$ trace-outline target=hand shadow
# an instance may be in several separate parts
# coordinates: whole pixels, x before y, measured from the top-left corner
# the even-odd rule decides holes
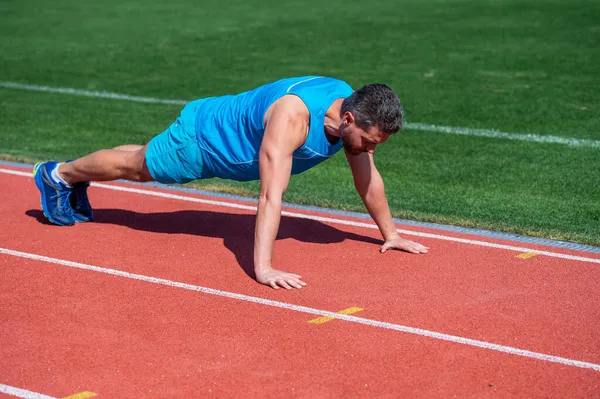
[[[248,276],[255,279],[253,257],[255,214],[236,214],[197,210],[187,210],[159,213],[141,213],[128,210],[114,209],[94,209],[95,223],[111,224],[124,226],[137,230],[170,234],[187,234],[207,237],[222,238],[226,247],[234,254],[239,264]],[[346,232],[315,220],[282,216],[277,239],[291,238],[303,242],[325,244],[338,243],[347,239],[380,245],[382,241],[374,238],[353,233]],[[26,214],[45,224],[46,219],[40,210],[28,210]]]

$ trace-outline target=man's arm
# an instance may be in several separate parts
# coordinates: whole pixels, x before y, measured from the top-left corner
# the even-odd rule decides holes
[[[308,123],[308,111],[300,99],[294,96],[286,96],[277,101],[268,111],[265,132],[261,146],[259,157],[260,177],[260,192],[255,231],[254,256],[254,268],[257,281],[276,289],[283,287],[288,289],[299,288],[307,284],[301,281],[301,276],[273,269],[272,264],[272,253],[280,222],[282,197],[288,185],[291,173],[293,152],[305,142]]]
[[[375,166],[372,153],[365,152],[359,155],[353,155],[345,153],[353,174],[355,188],[360,196],[367,210],[376,223],[385,241],[381,248],[381,252],[385,252],[389,249],[398,249],[413,253],[428,253],[428,248],[418,243],[407,240],[400,237],[393,221],[385,193],[384,182]]]

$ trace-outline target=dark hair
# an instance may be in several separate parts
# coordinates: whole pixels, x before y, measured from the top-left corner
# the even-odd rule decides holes
[[[356,123],[360,128],[367,130],[372,126],[376,126],[382,131],[388,134],[396,133],[402,126],[403,120],[403,108],[397,95],[391,88],[384,84],[369,84],[361,88],[348,97],[343,101],[341,109],[342,115],[346,112],[350,112],[354,115]]]

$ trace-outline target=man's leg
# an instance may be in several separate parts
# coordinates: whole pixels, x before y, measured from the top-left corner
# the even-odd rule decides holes
[[[153,179],[148,170],[145,159],[146,152],[148,145],[141,146],[137,145],[125,145],[110,149],[100,150],[71,162],[63,163],[58,166],[58,174],[67,184],[72,185],[79,182],[98,181],[108,181],[120,179],[124,179],[139,182],[153,181]]]
[[[111,150],[101,150],[73,161],[65,163],[47,162],[37,164],[34,170],[34,180],[41,193],[41,202],[44,215],[54,224],[66,226],[72,225],[76,222],[88,222],[94,220],[93,211],[87,195],[87,190],[90,181],[100,181],[115,180],[121,178],[140,182],[153,180],[146,166],[145,157],[147,146],[131,145],[124,145]]]
[[[141,149],[142,149],[143,145],[127,144],[127,145],[123,145],[113,148],[113,150],[130,151],[137,151]]]
[[[63,163],[47,162],[37,164],[34,170],[35,182],[41,193],[41,201],[44,214],[53,223],[59,225],[71,225],[77,222],[93,220],[92,210],[87,197],[87,189],[90,181],[108,181],[122,179],[139,182],[156,181],[164,184],[185,183],[196,179],[209,177],[209,173],[205,168],[194,128],[195,108],[196,102],[192,102],[183,109],[180,117],[163,132],[155,137],[145,146],[131,145],[124,145],[111,149],[101,150],[70,162]]]

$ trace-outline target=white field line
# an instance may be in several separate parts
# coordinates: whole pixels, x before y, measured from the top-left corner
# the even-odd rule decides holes
[[[600,148],[600,141],[596,140],[587,139],[569,138],[556,136],[535,134],[515,133],[507,133],[494,130],[484,129],[479,129],[430,125],[418,123],[407,123],[404,127],[411,129],[461,135],[476,136],[525,141],[545,143],[551,143],[562,144],[574,147],[591,147]]]
[[[103,91],[93,91],[81,89],[53,87],[37,85],[23,84],[4,81],[0,81],[0,87],[30,91],[47,92],[54,93],[75,95],[116,100],[122,100],[135,102],[184,105],[190,102],[186,100],[168,99],[164,99],[149,97],[133,96],[129,95]]]
[[[537,134],[513,133],[507,133],[489,129],[479,129],[422,124],[420,123],[407,123],[403,126],[408,129],[412,129],[459,135],[479,136],[496,138],[546,143],[562,144],[577,147],[591,147],[600,148],[600,141],[596,140],[586,139],[568,138],[556,136]],[[0,87],[30,91],[57,93],[109,99],[148,103],[184,105],[190,101],[181,99],[164,99],[160,98],[136,96],[104,91],[93,91],[81,89],[55,87],[4,81],[0,81]]]
[[[30,399],[56,399],[56,398],[42,394],[34,392],[19,388],[13,387],[8,385],[0,384],[0,393],[2,393],[13,396],[21,398]]]
[[[531,358],[538,360],[586,369],[590,369],[600,372],[600,364],[597,364],[550,355],[497,344],[407,326],[369,319],[293,304],[235,293],[159,278],[137,274],[75,262],[7,249],[0,247],[0,253],[12,256],[39,261],[121,277],[157,284],[189,290],[222,297],[295,311],[314,315],[334,318],[364,325],[402,332],[455,343]]]
[[[396,230],[401,234],[422,237],[481,246],[486,247],[522,252],[533,252],[551,257],[600,264],[600,258],[592,258],[539,250],[531,248],[506,245],[435,234],[414,231],[401,229]],[[126,192],[184,201],[245,210],[256,211],[257,207],[252,205],[244,205],[231,202],[216,200],[209,200],[188,196],[128,187],[119,186],[93,182],[92,185],[96,187],[117,191]],[[358,222],[347,220],[286,211],[281,211],[282,215],[296,218],[307,219],[329,223],[336,224],[373,229],[379,229],[375,224]],[[24,172],[0,168],[0,173],[4,173],[9,174],[28,177],[32,177],[31,173]]]

